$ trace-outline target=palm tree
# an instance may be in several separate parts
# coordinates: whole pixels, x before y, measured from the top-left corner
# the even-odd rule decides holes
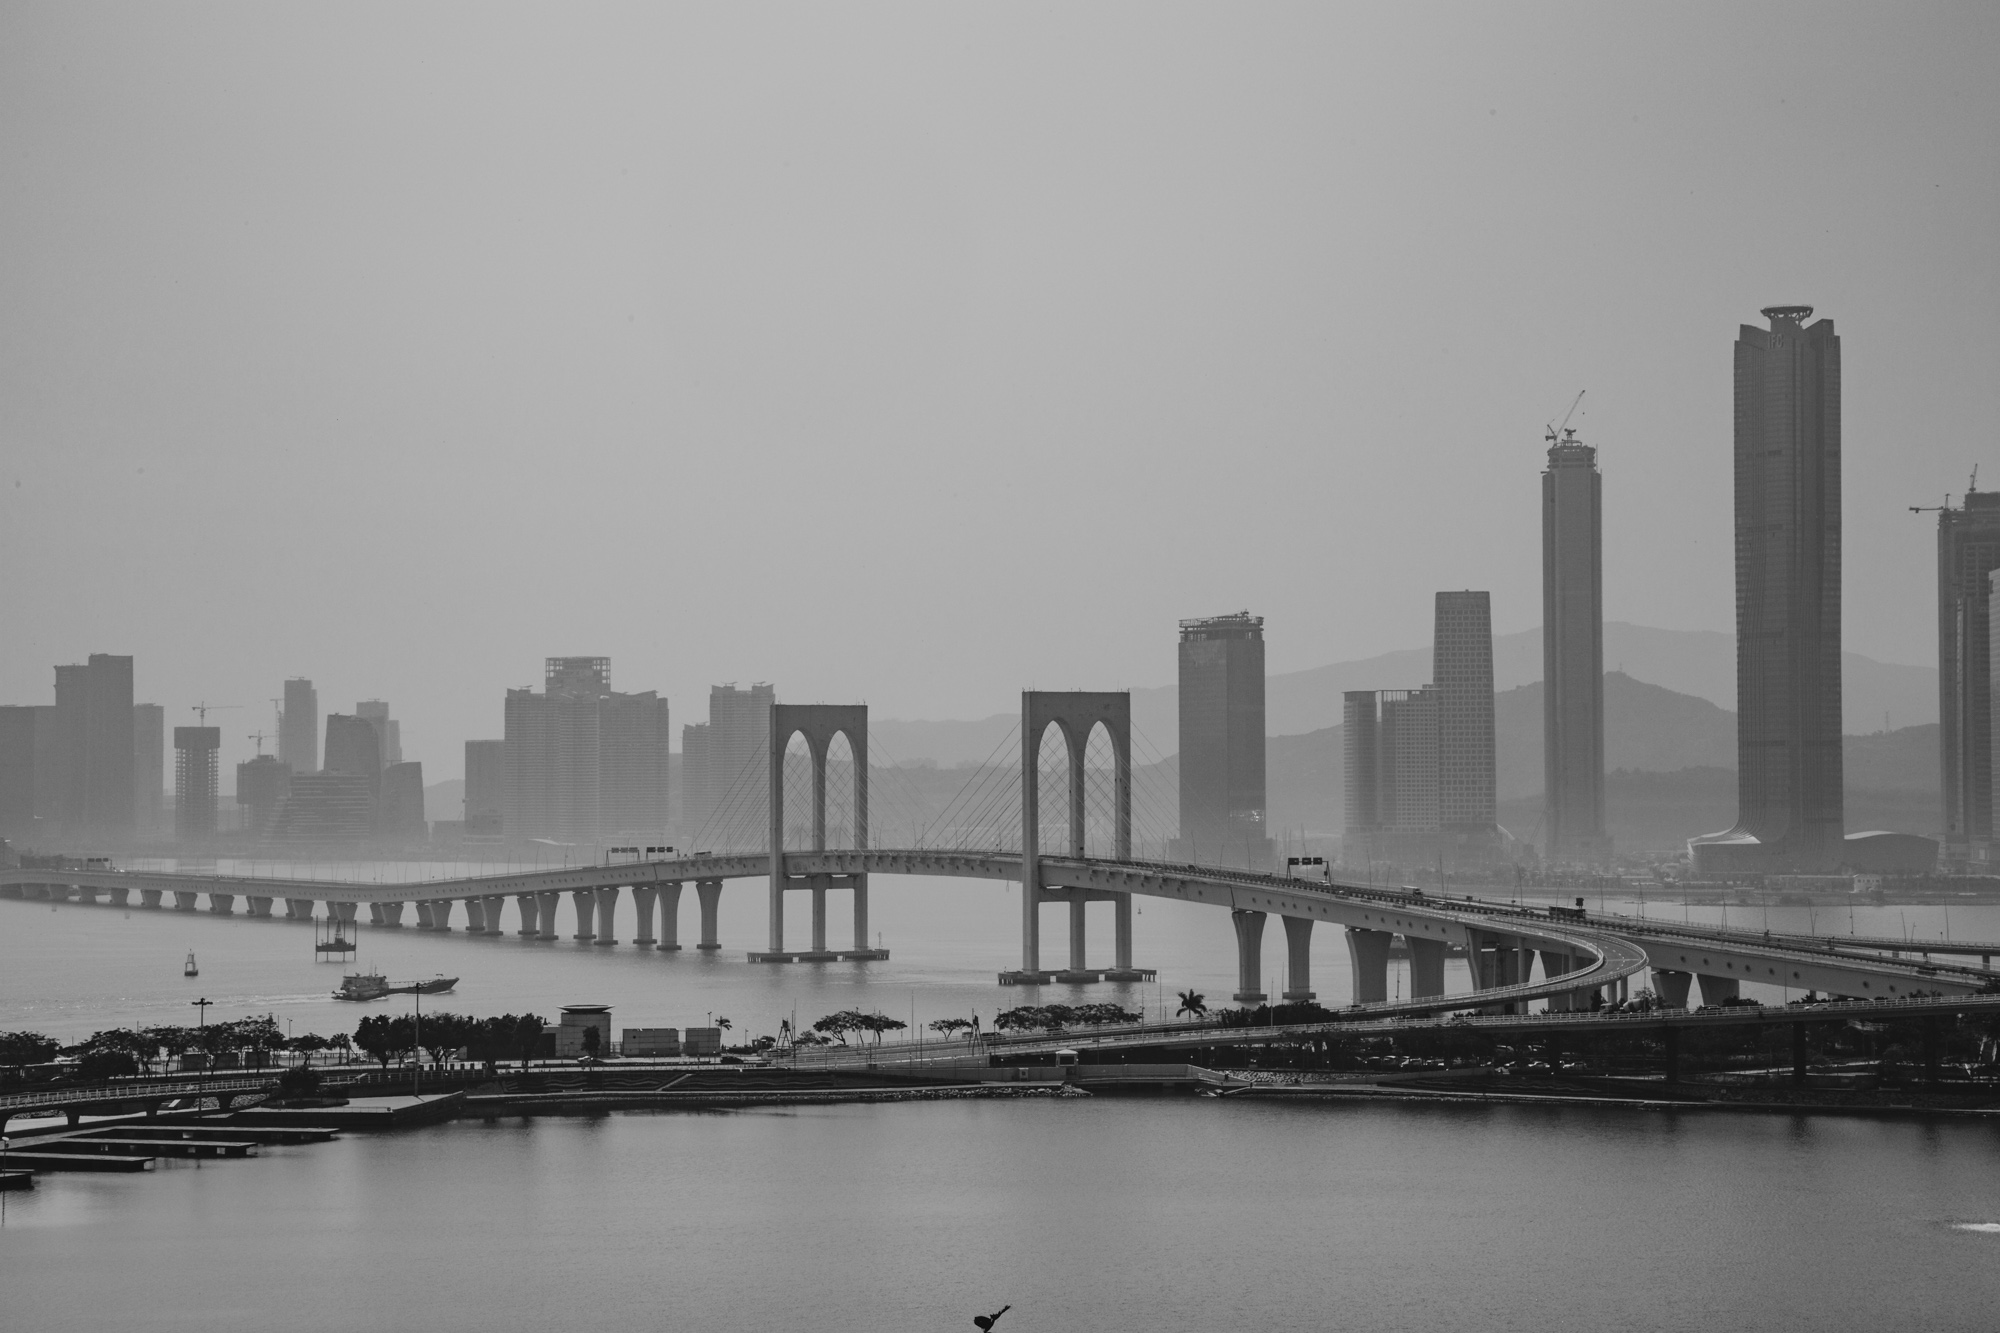
[[[1179,993],[1180,1005],[1176,1016],[1187,1016],[1195,1018],[1205,1017],[1207,1011],[1204,995],[1191,989]]]

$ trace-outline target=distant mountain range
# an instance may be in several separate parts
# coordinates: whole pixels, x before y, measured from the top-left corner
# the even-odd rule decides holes
[[[1606,670],[1727,710],[1736,702],[1734,636],[1718,632],[1665,630],[1609,621],[1604,629]],[[1431,653],[1427,646],[1266,677],[1267,734],[1274,737],[1303,735],[1339,725],[1343,694],[1346,690],[1412,688],[1430,681]],[[1843,659],[1844,728],[1854,736],[1937,721],[1937,678],[1935,668],[1882,662],[1849,652]],[[1017,714],[1003,713],[972,721],[871,721],[871,736],[886,757],[951,765],[980,762],[991,754],[1004,761],[1018,726]],[[1177,690],[1172,685],[1133,690],[1134,722],[1140,754],[1163,757],[1177,751]],[[1535,629],[1495,637],[1495,689],[1501,694],[1536,683],[1542,676],[1542,631]],[[1733,722],[1726,762],[1733,763]]]

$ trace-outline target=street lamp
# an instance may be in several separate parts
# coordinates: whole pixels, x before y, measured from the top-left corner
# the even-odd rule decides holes
[[[198,1036],[197,1046],[201,1048],[201,1065],[199,1073],[196,1113],[200,1113],[205,1096],[206,1075],[209,1061],[204,1038]],[[190,1003],[198,1008],[198,1031],[205,1034],[205,1010],[213,1003],[204,997]]]

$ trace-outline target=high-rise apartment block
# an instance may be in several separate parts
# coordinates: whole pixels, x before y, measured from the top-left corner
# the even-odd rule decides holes
[[[505,704],[504,761],[506,789],[503,823],[507,835],[586,841],[602,837],[663,835],[668,822],[669,703],[654,692],[621,695],[610,688],[608,658],[567,657],[546,659],[543,691],[525,688],[507,691]]]
[[[1481,590],[1436,593],[1432,679],[1437,695],[1438,758],[1438,818],[1443,829],[1472,834],[1488,834],[1497,828],[1494,690],[1490,594]]]
[[[1188,861],[1262,869],[1271,856],[1266,816],[1265,659],[1262,618],[1245,613],[1181,621],[1178,661],[1180,835],[1177,856]]]
[[[247,829],[261,835],[269,830],[289,792],[292,776],[288,765],[271,755],[260,754],[250,760],[239,763],[236,769],[236,800],[238,805],[245,808]]]
[[[706,849],[761,849],[768,840],[768,758],[771,710],[776,701],[773,685],[755,682],[746,689],[732,684],[711,687],[708,722],[704,728],[683,728],[684,793],[681,838],[689,845]]]
[[[278,759],[289,765],[295,776],[319,772],[319,710],[317,693],[312,681],[303,677],[284,681],[279,727]]]
[[[1938,515],[1938,660],[1941,779],[1945,854],[1954,863],[1990,859],[1994,822],[1992,698],[1992,655],[1990,574],[2000,567],[2000,493],[1968,489],[1959,508],[1946,503]]]
[[[176,837],[184,840],[209,838],[217,832],[220,728],[212,725],[174,728]]]
[[[1545,854],[1550,862],[1601,865],[1609,860],[1611,848],[1606,829],[1604,762],[1602,496],[1595,449],[1578,442],[1572,429],[1550,434],[1547,467],[1542,475],[1545,816]]]
[[[327,715],[323,771],[362,778],[366,781],[371,797],[379,793],[383,767],[380,734],[373,723],[360,715],[332,713]]]
[[[1735,347],[1734,418],[1736,602],[1738,677],[1738,820],[1730,831],[1691,841],[1697,871],[1831,871],[1844,863],[1841,644],[1841,347],[1831,319],[1808,324],[1811,306],[1766,307],[1769,330],[1742,325]]]
[[[1342,700],[1346,822],[1342,858],[1350,863],[1430,866],[1442,859],[1455,866],[1490,864],[1503,856],[1503,840],[1496,819],[1493,677],[1489,594],[1483,591],[1436,594],[1432,683],[1416,690],[1348,691]]]
[[[400,722],[391,717],[389,703],[381,700],[365,700],[356,704],[355,715],[367,720],[376,730],[380,757],[384,769],[404,762],[400,740]]]
[[[134,818],[136,831],[143,835],[156,835],[164,831],[166,745],[165,708],[158,704],[134,704],[133,711],[134,750]]]
[[[0,836],[13,840],[33,840],[42,830],[42,822],[49,818],[49,794],[42,780],[49,767],[45,756],[51,745],[53,731],[52,708],[46,705],[13,705],[0,707]]]
[[[375,833],[378,838],[406,845],[427,841],[429,829],[426,814],[421,762],[403,761],[385,766],[376,810]]]
[[[468,836],[492,837],[502,833],[506,796],[506,744],[504,740],[473,740],[465,742],[464,832]]]

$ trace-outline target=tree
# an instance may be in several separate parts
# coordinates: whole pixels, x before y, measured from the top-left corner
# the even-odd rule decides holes
[[[581,1040],[582,1047],[585,1057],[593,1059],[598,1058],[601,1047],[601,1041],[598,1028],[593,1025],[584,1028]]]
[[[434,1065],[442,1065],[447,1057],[469,1043],[475,1022],[465,1016],[447,1012],[438,1012],[422,1018],[420,1023],[422,1048],[430,1053]]]
[[[927,1025],[930,1029],[948,1040],[955,1038],[960,1033],[974,1026],[972,1019],[952,1017],[934,1020]]]
[[[1075,1013],[1076,1021],[1092,1026],[1116,1023],[1132,1023],[1142,1021],[1144,1015],[1126,1010],[1116,1003],[1094,1003],[1078,1007]]]
[[[862,1028],[872,1035],[878,1045],[884,1032],[902,1031],[909,1025],[900,1020],[890,1018],[878,1012],[862,1016]]]
[[[1198,1019],[1203,1017],[1208,1013],[1204,995],[1191,989],[1179,993],[1180,1006],[1176,1016],[1186,1016]]]
[[[45,1063],[55,1058],[61,1045],[55,1040],[37,1032],[22,1030],[0,1033],[0,1064],[16,1068],[27,1065]]]
[[[93,1049],[85,1052],[78,1066],[77,1072],[80,1079],[89,1082],[99,1082],[118,1077],[129,1077],[137,1074],[139,1070],[136,1058],[128,1050],[112,1049]]]
[[[309,1097],[318,1091],[321,1081],[320,1073],[306,1065],[299,1065],[288,1069],[279,1077],[278,1085],[281,1096],[288,1098]]]
[[[867,1017],[856,1010],[844,1010],[825,1016],[812,1024],[812,1030],[827,1037],[837,1039],[841,1045],[847,1045],[847,1034],[867,1031]]]
[[[414,1048],[415,1040],[414,1026],[409,1017],[378,1014],[363,1018],[357,1027],[353,1040],[355,1046],[377,1060],[384,1070],[396,1059],[405,1055]]]
[[[289,1050],[305,1055],[305,1060],[301,1067],[310,1067],[313,1054],[318,1051],[326,1050],[336,1044],[333,1040],[315,1033],[306,1033],[291,1039],[288,1043]]]

